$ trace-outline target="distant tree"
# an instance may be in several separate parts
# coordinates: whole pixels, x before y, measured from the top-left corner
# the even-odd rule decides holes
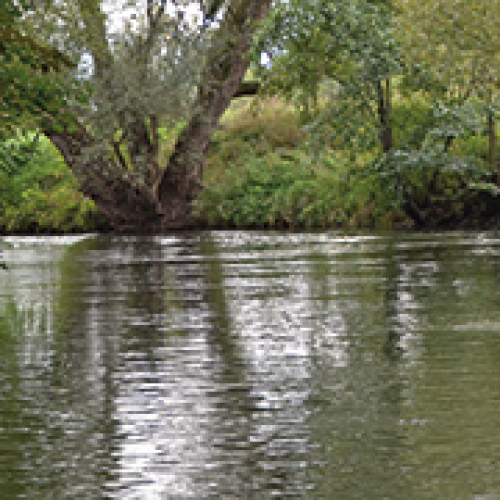
[[[330,124],[330,129],[337,138],[351,143],[361,138],[365,144],[367,135],[377,139],[383,151],[389,151],[392,147],[390,120],[390,79],[401,72],[400,54],[395,40],[391,9],[386,2],[375,2],[367,0],[291,0],[279,4],[261,32],[259,51],[267,51],[271,62],[262,70],[264,82],[269,92],[281,94],[294,99],[306,110],[317,101],[321,89],[324,96],[329,94],[328,105],[322,107],[318,122],[323,126]]]

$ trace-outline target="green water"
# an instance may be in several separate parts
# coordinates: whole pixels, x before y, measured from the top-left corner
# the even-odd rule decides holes
[[[161,237],[128,238],[107,236],[31,238],[8,238],[9,248],[3,252],[9,269],[0,273],[0,499],[284,499],[500,499],[500,234],[486,233],[351,236],[336,233],[292,234],[249,232],[213,232]]]

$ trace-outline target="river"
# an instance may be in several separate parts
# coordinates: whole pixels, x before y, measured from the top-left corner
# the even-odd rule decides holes
[[[492,233],[375,234],[230,232],[220,231],[149,237],[127,237],[95,235],[56,237],[9,237],[3,253],[8,269],[0,274],[0,500],[116,499],[124,500],[243,499],[500,499],[500,234]]]

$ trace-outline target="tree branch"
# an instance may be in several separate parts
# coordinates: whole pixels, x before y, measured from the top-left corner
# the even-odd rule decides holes
[[[179,136],[173,152],[164,171],[158,187],[158,198],[164,217],[164,227],[172,227],[189,216],[189,206],[199,192],[207,148],[220,118],[239,88],[250,63],[248,55],[258,23],[268,14],[272,0],[231,0],[232,13],[225,16],[214,36],[212,45],[205,62],[192,116],[188,123]]]
[[[212,0],[212,2],[206,2],[209,4],[204,8],[203,8],[205,19],[205,21],[213,21],[218,13],[220,11],[224,4],[224,0]]]
[[[149,186],[154,186],[161,174],[158,157],[159,153],[159,125],[158,118],[155,114],[149,117],[149,130],[148,165],[148,169],[146,183]]]
[[[157,32],[160,22],[165,12],[167,4],[167,0],[161,0],[161,2],[156,13],[153,12],[153,0],[148,0],[147,9],[148,27],[148,31],[144,45],[144,50],[147,55],[152,48],[155,37],[158,33]]]
[[[153,14],[154,0],[147,0],[147,9],[146,11],[148,24],[148,28],[150,27],[153,21]]]

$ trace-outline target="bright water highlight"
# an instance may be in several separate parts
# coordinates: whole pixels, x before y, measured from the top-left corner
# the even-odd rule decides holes
[[[88,236],[84,237],[8,238],[4,257],[9,269],[0,273],[0,499],[282,499],[500,499],[500,236],[493,233],[405,234],[347,236],[335,233],[206,232],[160,237]]]

